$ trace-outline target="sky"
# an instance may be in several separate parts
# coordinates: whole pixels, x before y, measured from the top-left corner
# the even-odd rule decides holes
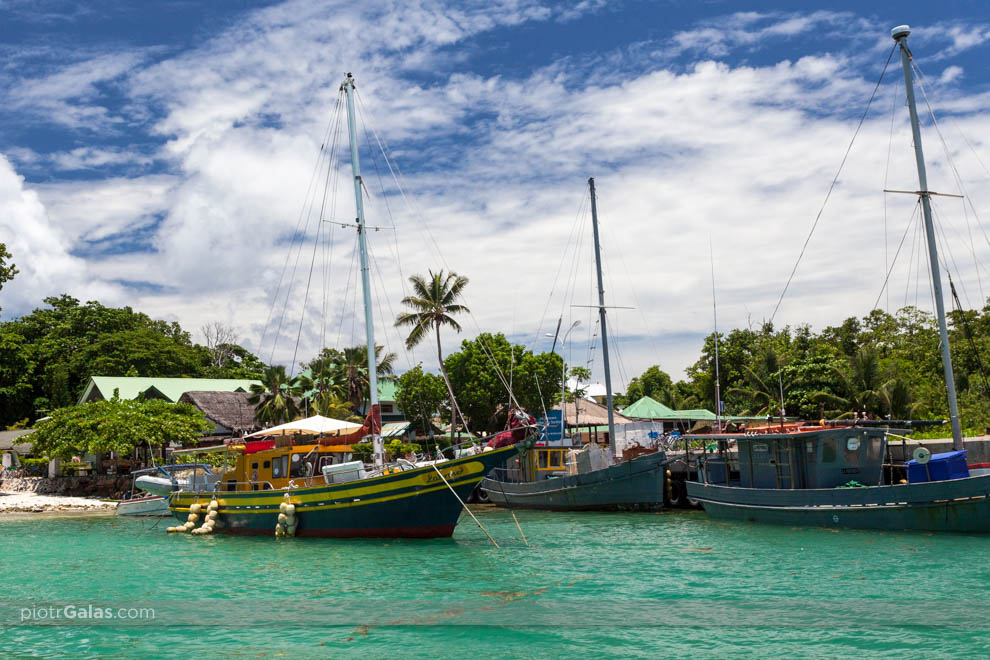
[[[535,350],[550,350],[558,319],[573,329],[563,348],[571,364],[590,364],[596,381],[602,374],[595,306],[587,179],[596,179],[614,379],[618,390],[653,363],[680,378],[717,322],[719,328],[810,325],[815,331],[880,307],[892,311],[909,304],[932,310],[914,196],[882,191],[919,189],[900,66],[889,29],[904,22],[913,26],[909,42],[925,88],[918,91],[930,190],[966,196],[934,198],[941,253],[967,307],[980,307],[990,291],[990,67],[990,7],[980,1],[827,3],[595,0],[551,4],[534,0],[437,1],[89,3],[7,0],[0,2],[0,236],[21,273],[0,291],[0,318],[9,320],[41,306],[44,297],[65,293],[179,322],[200,342],[205,323],[222,322],[263,359],[294,365],[313,356],[321,345],[363,344],[363,314],[354,265],[353,185],[337,94],[345,73],[353,72],[358,87],[358,135],[371,249],[376,341],[398,354],[397,369],[438,364],[431,342],[408,352],[392,323],[413,274],[442,269],[468,276],[462,332],[444,331],[445,351],[482,331],[501,332]],[[328,174],[318,165],[321,152],[339,154]],[[781,293],[807,240],[807,248],[781,301]]]

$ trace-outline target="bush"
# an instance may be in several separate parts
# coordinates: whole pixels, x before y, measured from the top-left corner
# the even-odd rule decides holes
[[[352,443],[351,448],[354,459],[366,462],[371,462],[373,451],[373,444],[369,442],[362,442],[360,443]]]
[[[20,461],[22,468],[26,473],[34,475],[45,476],[47,473],[47,466],[50,460],[46,458],[21,458]]]
[[[413,443],[406,443],[399,439],[393,439],[386,447],[386,451],[392,460],[396,460],[404,457],[410,452],[415,454],[421,451],[420,445]]]
[[[386,445],[385,450],[391,460],[396,460],[403,457],[410,452],[417,453],[422,451],[421,446],[415,443],[406,443],[398,439],[394,439]],[[369,442],[353,443],[351,447],[355,459],[370,462],[373,456],[373,445]]]

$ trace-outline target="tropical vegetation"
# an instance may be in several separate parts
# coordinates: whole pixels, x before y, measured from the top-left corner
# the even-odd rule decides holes
[[[197,344],[179,324],[155,319],[128,307],[114,308],[64,295],[45,299],[45,305],[19,318],[0,322],[0,427],[25,427],[48,415],[83,433],[80,439],[51,440],[52,429],[38,436],[39,445],[64,454],[102,447],[84,433],[90,415],[115,415],[133,420],[136,413],[121,402],[91,409],[74,406],[90,375],[252,378],[262,382],[252,392],[261,422],[274,424],[312,413],[358,421],[370,398],[365,346],[324,348],[292,377],[283,365],[267,365],[237,343],[235,335],[215,325],[206,345]],[[815,331],[807,326],[776,328],[771,325],[734,329],[718,335],[721,398],[729,415],[778,415],[782,409],[793,418],[845,417],[865,413],[873,417],[945,419],[947,411],[936,323],[930,314],[908,306],[892,314],[880,310]],[[398,407],[424,434],[455,419],[474,434],[502,430],[508,410],[516,405],[538,415],[560,399],[562,366],[560,355],[534,352],[498,333],[482,333],[445,355],[439,339],[439,328],[461,329],[456,317],[467,310],[460,302],[467,279],[453,273],[432,273],[419,279],[396,323],[411,330],[406,341],[412,346],[431,336],[437,343],[439,374],[417,366],[398,376],[395,372],[396,355],[377,345],[379,379],[396,379]],[[954,311],[949,314],[951,344],[963,426],[974,432],[990,424],[990,305],[979,310]],[[615,395],[619,407],[647,395],[675,409],[715,407],[715,336],[704,337],[699,357],[677,381],[655,364],[630,380],[625,393]],[[17,273],[5,248],[0,247],[0,287]],[[120,431],[108,431],[105,441],[126,450],[131,444]],[[583,387],[590,376],[582,366],[567,371]],[[164,437],[150,427],[146,438]],[[452,405],[451,392],[456,393],[459,410]],[[157,402],[138,410],[154,412]]]
[[[750,415],[781,414],[808,419],[849,417],[865,414],[874,418],[948,419],[937,325],[932,315],[913,307],[906,307],[893,314],[876,309],[863,318],[848,318],[838,326],[829,326],[816,333],[807,326],[777,329],[768,323],[757,329],[735,329],[718,337],[720,383],[725,409],[729,414]],[[990,304],[979,311],[954,311],[949,314],[951,346],[962,424],[981,433],[990,423]],[[700,358],[686,370],[687,378],[674,383],[656,364],[631,381],[621,403],[627,404],[647,395],[675,409],[702,407],[715,410],[715,336],[705,338]]]
[[[469,309],[458,302],[469,279],[452,272],[445,273],[442,270],[436,273],[429,271],[429,276],[413,275],[409,279],[414,291],[414,295],[404,297],[402,303],[413,311],[400,313],[395,322],[396,327],[410,327],[411,330],[406,340],[407,348],[412,349],[426,338],[431,330],[435,332],[438,362],[442,376],[448,390],[451,415],[458,412],[464,425],[468,424],[463,414],[458,410],[456,396],[444,363],[440,333],[441,327],[449,327],[459,333],[462,329],[460,324],[452,317],[456,314],[469,313]],[[453,438],[455,427],[455,418],[451,416],[451,438]]]
[[[60,408],[52,412],[48,418],[37,423],[36,430],[24,439],[31,443],[33,453],[37,456],[67,459],[88,454],[99,457],[113,452],[118,455],[127,456],[140,446],[156,448],[174,444],[181,446],[193,443],[205,432],[214,428],[197,408],[185,403],[174,404],[158,399],[121,400],[115,397],[107,400]]]

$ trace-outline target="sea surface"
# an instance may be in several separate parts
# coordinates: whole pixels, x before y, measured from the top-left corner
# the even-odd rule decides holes
[[[990,537],[791,528],[708,521],[703,512],[627,514],[516,512],[529,546],[523,541],[510,512],[478,506],[478,518],[501,546],[496,549],[469,517],[463,516],[452,540],[325,540],[166,535],[167,520],[120,519],[104,515],[55,517],[0,516],[0,657],[184,657],[540,658],[549,657],[987,657],[990,653]]]

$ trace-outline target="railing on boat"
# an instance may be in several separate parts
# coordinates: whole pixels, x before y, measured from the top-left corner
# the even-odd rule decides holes
[[[273,490],[275,489],[272,483],[268,481],[237,481],[229,480],[227,481],[217,481],[214,487],[214,492],[227,492],[250,491]],[[248,486],[245,488],[240,488],[240,486]],[[234,486],[234,488],[229,488],[229,486]]]

